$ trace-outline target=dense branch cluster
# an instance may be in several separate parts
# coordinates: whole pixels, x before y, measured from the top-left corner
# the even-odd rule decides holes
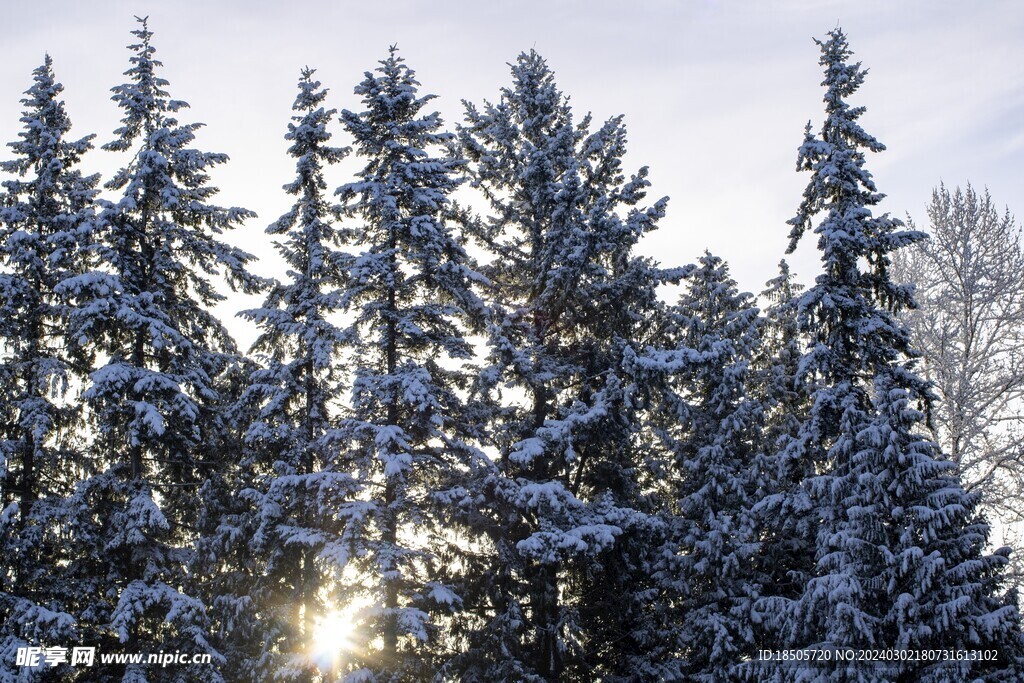
[[[103,149],[123,156],[126,164],[104,186],[77,168],[93,137],[74,141],[49,57],[33,75],[0,206],[0,681],[920,681],[1019,681],[1024,655],[1015,595],[1001,587],[1009,549],[991,550],[979,500],[998,508],[1015,485],[1013,431],[994,429],[985,406],[960,398],[964,385],[1018,376],[1020,340],[986,341],[1022,304],[993,292],[967,314],[908,319],[939,345],[986,344],[990,367],[929,360],[922,375],[903,315],[913,306],[912,291],[893,277],[892,260],[926,236],[875,210],[881,199],[864,156],[885,148],[858,125],[864,109],[847,103],[866,77],[838,28],[820,43],[827,118],[817,134],[808,123],[797,166],[811,177],[790,232],[791,248],[807,233],[816,234],[824,271],[805,291],[784,264],[763,295],[766,311],[738,288],[725,261],[707,252],[691,265],[663,268],[635,248],[666,216],[667,198],[649,202],[647,170],[626,171],[623,117],[598,123],[575,114],[544,59],[533,51],[519,55],[496,102],[466,103],[464,122],[450,133],[396,47],[355,86],[359,111],[326,109],[327,89],[303,68],[286,135],[296,175],[283,189],[295,202],[267,229],[288,269],[269,280],[251,273],[252,256],[224,240],[223,232],[254,224],[251,211],[214,205],[209,173],[227,157],[193,148],[198,124],[178,122],[188,104],[169,98],[145,19],[139,22],[126,83],[112,89],[123,123]],[[107,652],[177,652],[208,655],[208,663],[165,666],[126,662],[84,668],[66,660],[27,666],[18,649],[82,644]],[[213,310],[227,289],[265,297],[241,316],[259,331],[249,353],[241,352]],[[784,663],[763,654],[868,651],[967,652],[975,656]],[[332,167],[351,154],[362,165],[355,177],[331,186]],[[944,241],[913,256],[936,263],[959,254]],[[1021,396],[1017,385],[1002,394],[1001,411]],[[668,283],[682,290],[674,303],[662,296]],[[346,636],[323,647],[329,629]],[[352,147],[331,145],[337,131]]]

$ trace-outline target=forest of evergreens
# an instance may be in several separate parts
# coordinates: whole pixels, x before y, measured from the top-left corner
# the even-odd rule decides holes
[[[724,260],[708,252],[685,266],[639,256],[636,245],[668,218],[666,199],[650,199],[647,169],[630,170],[622,116],[600,122],[574,111],[545,60],[534,51],[519,54],[496,100],[466,104],[462,122],[443,122],[396,47],[357,83],[360,111],[336,111],[312,68],[301,70],[291,120],[282,122],[296,174],[283,188],[293,206],[267,228],[286,267],[269,279],[255,274],[253,257],[224,236],[257,218],[246,208],[220,206],[209,175],[227,156],[197,149],[189,105],[171,96],[145,20],[139,22],[124,83],[111,90],[122,117],[109,142],[74,136],[50,58],[26,79],[21,130],[0,167],[0,681],[584,681],[1015,682],[1024,675],[1024,645],[1007,548],[992,549],[984,511],[1018,509],[1012,466],[976,490],[962,478],[1020,447],[1012,437],[979,455],[956,437],[963,413],[937,359],[914,349],[935,318],[914,318],[911,277],[924,268],[926,233],[884,212],[866,159],[885,147],[860,126],[863,70],[839,28],[819,42],[825,103],[799,145],[798,168],[808,182],[788,227],[791,245],[816,239],[822,271],[806,288],[784,263],[759,298],[740,291]],[[210,664],[24,662],[24,649],[82,646],[109,653],[209,654]],[[239,314],[259,332],[251,349],[240,348],[214,310],[232,291],[259,296],[262,304]],[[106,179],[82,171],[93,154],[120,155],[122,169]],[[1008,214],[999,234],[1014,236],[1000,252],[1019,255],[1019,238]],[[933,286],[923,312],[950,307]],[[334,172],[346,156],[362,169],[347,179]],[[934,224],[953,197],[936,191]],[[979,204],[971,189],[955,201]]]

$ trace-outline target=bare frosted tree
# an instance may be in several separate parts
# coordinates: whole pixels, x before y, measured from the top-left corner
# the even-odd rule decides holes
[[[924,355],[923,369],[940,396],[932,422],[933,435],[951,459],[959,463],[966,488],[980,494],[982,504],[994,521],[1024,527],[1024,310],[1024,252],[1021,245],[1021,229],[1007,209],[1000,213],[987,190],[979,194],[968,184],[964,191],[957,187],[952,193],[943,185],[934,190],[928,210],[932,238],[900,252],[895,264],[899,278],[916,284],[917,309],[905,313],[915,347]],[[1022,567],[1018,564],[1016,575],[1019,583]]]

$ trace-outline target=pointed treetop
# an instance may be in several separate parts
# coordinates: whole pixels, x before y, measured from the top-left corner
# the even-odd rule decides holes
[[[151,44],[151,39],[154,33],[148,29],[148,16],[142,18],[135,16],[136,21],[141,24],[141,28],[131,31],[131,34],[137,37],[142,42],[127,46],[138,54],[130,59],[130,63],[140,65],[146,63],[156,66],[162,66],[162,63],[152,58],[155,53],[155,49]],[[131,69],[125,75],[132,74]]]
[[[65,87],[60,83],[56,82],[52,66],[52,59],[47,52],[42,65],[33,70],[33,85],[23,93],[27,96],[20,101],[29,110],[23,112],[22,123],[30,124],[28,130],[21,135],[26,138],[33,135],[33,128],[32,121],[40,120],[46,128],[64,133],[68,132],[71,124],[64,111],[63,102],[56,100]],[[11,143],[10,146],[14,146],[18,143]]]
[[[168,112],[172,113],[190,106],[186,102],[169,99],[169,93],[164,89],[170,82],[156,75],[156,70],[164,64],[154,58],[155,50],[150,41],[153,34],[148,28],[148,17],[136,18],[143,28],[130,32],[142,42],[126,46],[135,53],[130,59],[131,67],[123,73],[129,77],[129,82],[111,88],[112,98],[125,113],[121,121],[123,125],[114,132],[116,139],[104,145],[103,149],[110,151],[125,151],[130,148],[134,140],[141,135],[147,136],[161,127],[174,127],[178,122],[163,115]],[[193,124],[194,129],[201,124]]]
[[[80,155],[92,148],[91,142],[95,136],[91,134],[76,141],[68,141],[64,137],[72,127],[71,121],[64,108],[64,103],[59,97],[64,88],[55,78],[50,55],[45,53],[43,64],[33,70],[33,82],[21,102],[25,107],[20,120],[25,126],[17,140],[7,144],[20,158],[0,163],[0,170],[17,175],[25,175],[34,170],[52,179],[63,172],[77,161]],[[4,188],[13,189],[9,181],[4,183]]]
[[[33,99],[23,99],[22,103],[30,107],[33,102],[37,101],[38,93],[47,93],[51,92],[55,95],[63,91],[63,85],[55,82],[55,77],[53,71],[53,62],[50,55],[47,51],[44,55],[44,63],[33,71],[34,85],[24,93],[33,97]]]
[[[299,92],[293,105],[293,111],[311,111],[321,104],[327,96],[329,89],[321,87],[321,82],[313,79],[316,69],[305,66],[300,70]]]
[[[363,101],[368,105],[376,101],[376,107],[383,107],[381,114],[384,120],[393,119],[393,112],[400,111],[410,106],[417,101],[416,94],[420,84],[415,77],[415,71],[405,64],[404,58],[399,55],[397,44],[391,44],[387,58],[379,61],[380,66],[375,71],[379,77],[368,71],[364,73],[364,80],[354,88],[354,93],[363,97]],[[419,99],[420,104],[436,98],[434,95],[427,95]]]
[[[770,279],[766,283],[766,288],[762,295],[766,297],[771,303],[782,303],[796,293],[803,289],[803,286],[796,282],[787,260],[783,258],[779,261],[778,268],[778,275]]]
[[[567,115],[567,121],[572,121],[567,111],[568,99],[556,84],[554,71],[549,67],[545,59],[532,48],[529,52],[523,52],[518,56],[515,64],[510,64],[514,84],[513,88],[504,88],[502,92],[505,99],[518,104],[515,114],[517,121],[523,124],[524,131],[529,133],[535,130],[542,130],[552,116]]]
[[[329,90],[322,87],[321,82],[312,78],[317,70],[306,66],[301,69],[297,95],[291,109],[295,112],[284,139],[294,142],[288,150],[289,155],[297,158],[297,178],[283,187],[288,193],[297,195],[311,192],[314,196],[327,187],[322,175],[323,164],[337,163],[351,151],[346,147],[333,147],[326,145],[333,137],[328,127],[337,110],[322,107]],[[293,226],[298,214],[290,212],[269,227],[267,231],[273,234],[286,232]],[[319,199],[314,202],[319,208]],[[313,199],[311,194],[306,200]]]
[[[21,103],[29,107],[34,107],[43,101],[48,100],[63,91],[63,85],[56,82],[52,64],[52,59],[49,53],[44,53],[44,63],[33,71],[33,85],[25,93],[28,97],[22,99]]]
[[[803,143],[798,152],[797,171],[809,170],[814,174],[797,215],[786,223],[792,226],[787,254],[793,252],[804,232],[810,228],[814,215],[826,210],[838,220],[862,221],[870,218],[868,207],[878,204],[885,195],[877,191],[871,173],[864,168],[864,151],[881,152],[886,147],[863,129],[857,121],[865,111],[864,107],[851,107],[846,101],[862,84],[867,73],[860,62],[848,63],[852,53],[842,29],[836,28],[829,32],[827,40],[814,39],[821,51],[820,64],[825,67],[825,79],[821,84],[825,89],[826,116],[819,137],[813,134],[811,122],[807,122]]]
[[[520,53],[517,57],[515,64],[509,64],[512,70],[514,84],[517,89],[525,88],[535,88],[538,92],[552,89],[554,85],[554,71],[548,66],[547,61],[534,49]]]
[[[133,49],[143,47],[152,52],[149,42],[153,34],[148,28],[148,16],[142,17],[135,15],[134,17],[137,22],[141,24],[141,28],[130,32],[142,41],[142,45],[134,46],[129,46]]]

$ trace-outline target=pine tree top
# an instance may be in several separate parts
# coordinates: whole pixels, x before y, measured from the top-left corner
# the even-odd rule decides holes
[[[178,121],[165,115],[190,106],[186,102],[169,99],[169,93],[164,89],[170,84],[167,80],[157,75],[157,69],[163,66],[162,62],[154,58],[155,50],[151,43],[153,32],[148,29],[148,17],[135,17],[142,27],[131,32],[140,42],[128,46],[135,54],[129,59],[131,67],[123,73],[129,77],[129,82],[111,88],[112,98],[124,112],[121,127],[115,130],[116,139],[104,145],[103,149],[113,151],[125,151],[131,148],[134,141],[141,136],[145,139],[160,127],[174,128]],[[193,124],[189,129],[194,130],[202,124]]]
[[[23,175],[33,166],[43,172],[50,170],[44,162],[48,155],[56,155],[69,151],[79,155],[91,148],[90,142],[95,136],[89,135],[76,142],[67,142],[62,137],[71,130],[71,122],[65,111],[63,101],[58,98],[64,89],[62,83],[56,82],[50,55],[45,54],[44,63],[33,71],[33,84],[25,93],[26,97],[20,101],[26,108],[20,120],[26,126],[19,136],[20,140],[7,144],[22,159],[0,162],[0,168],[7,172]]]
[[[60,97],[64,86],[55,80],[52,59],[47,53],[42,64],[33,71],[33,83],[20,102],[26,107],[20,120],[25,126],[19,134],[19,139],[7,144],[18,157],[0,163],[0,170],[19,176],[36,175],[32,181],[9,180],[2,184],[12,194],[27,193],[34,183],[37,195],[54,191],[57,178],[71,169],[84,153],[91,149],[95,135],[90,134],[76,141],[69,141],[64,138],[71,129],[71,122]],[[76,171],[72,177],[82,180],[82,191],[97,185],[98,176],[82,177]],[[88,197],[78,197],[79,203],[84,199],[91,200],[94,193],[90,192]]]
[[[886,147],[863,130],[858,121],[866,110],[864,106],[852,107],[845,101],[859,89],[867,73],[859,62],[848,63],[851,53],[843,30],[837,28],[830,32],[828,41],[815,40],[822,53],[819,62],[825,69],[825,80],[821,82],[825,90],[826,117],[819,136],[813,135],[810,121],[805,128],[805,136],[798,155],[797,170],[812,170],[813,175],[797,215],[787,222],[792,226],[787,254],[793,252],[804,232],[811,227],[814,216],[822,211],[829,211],[829,219],[815,230],[825,240],[829,237],[840,238],[839,233],[829,235],[834,230],[846,230],[850,233],[845,239],[864,255],[871,249],[863,230],[870,227],[891,231],[902,224],[898,220],[884,217],[870,223],[871,213],[868,208],[877,204],[886,196],[878,192],[870,172],[864,168],[865,158],[863,150],[878,152]]]

